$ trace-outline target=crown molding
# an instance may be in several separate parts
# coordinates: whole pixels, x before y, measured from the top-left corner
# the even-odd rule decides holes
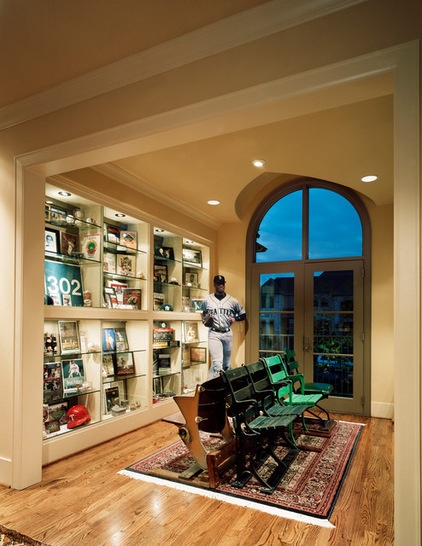
[[[61,109],[149,78],[165,72],[279,32],[298,25],[359,4],[369,0],[301,0],[273,0],[260,6],[247,10],[144,51],[64,82],[34,95],[0,108],[0,131]]]

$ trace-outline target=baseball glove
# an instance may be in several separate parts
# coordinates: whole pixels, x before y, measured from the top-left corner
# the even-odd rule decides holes
[[[211,314],[208,314],[203,316],[202,321],[205,326],[209,328],[210,327],[213,325],[213,318]]]

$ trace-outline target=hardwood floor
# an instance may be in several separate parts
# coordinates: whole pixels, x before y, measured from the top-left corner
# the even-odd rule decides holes
[[[353,461],[330,521],[336,527],[327,528],[269,515],[261,512],[127,478],[116,473],[132,463],[178,439],[176,426],[167,423],[158,422],[44,468],[42,482],[23,491],[0,487],[0,523],[52,546],[74,546],[83,545],[104,546],[183,545],[232,546],[236,545],[331,546],[393,546],[393,424],[388,420],[342,415],[332,415],[338,419],[360,422],[365,424]]]

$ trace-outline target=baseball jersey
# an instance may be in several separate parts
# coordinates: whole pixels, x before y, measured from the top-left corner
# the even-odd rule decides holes
[[[211,327],[217,330],[229,329],[231,325],[228,319],[231,315],[236,321],[245,320],[246,312],[239,302],[233,297],[227,294],[221,300],[216,297],[215,294],[210,294],[203,300],[201,308],[204,316],[211,315],[213,320]]]

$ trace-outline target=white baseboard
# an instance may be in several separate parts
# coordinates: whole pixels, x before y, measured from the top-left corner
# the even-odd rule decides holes
[[[390,403],[372,402],[371,405],[371,417],[393,419],[394,415],[394,404]]]

